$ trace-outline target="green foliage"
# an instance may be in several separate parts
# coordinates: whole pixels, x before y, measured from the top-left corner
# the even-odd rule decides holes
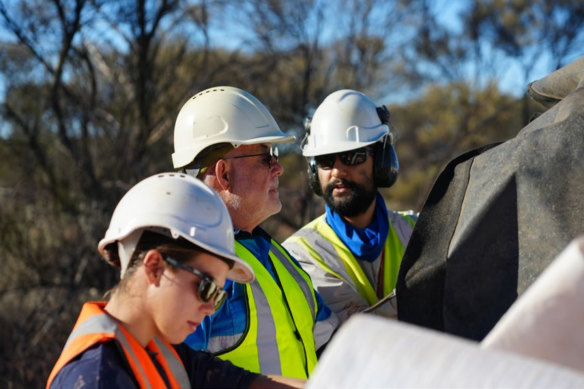
[[[476,147],[508,139],[515,135],[523,126],[521,119],[521,100],[502,94],[494,84],[480,90],[473,89],[467,83],[459,82],[442,86],[436,85],[429,88],[427,92],[418,99],[408,104],[391,108],[392,115],[397,135],[396,149],[400,160],[400,177],[395,187],[390,190],[391,198],[401,204],[420,210],[431,184],[447,162],[451,159]]]

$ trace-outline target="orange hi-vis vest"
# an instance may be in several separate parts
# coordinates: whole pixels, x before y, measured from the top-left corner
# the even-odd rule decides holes
[[[113,340],[119,343],[130,366],[134,376],[140,388],[165,388],[166,384],[145,348],[121,325],[104,311],[105,302],[91,302],[84,304],[79,317],[67,342],[49,377],[46,388],[48,389],[58,373],[64,366],[86,350],[97,343]],[[146,347],[150,351],[155,353],[157,362],[162,366],[170,384],[170,388],[190,388],[190,382],[182,362],[173,347],[168,343],[155,337]]]

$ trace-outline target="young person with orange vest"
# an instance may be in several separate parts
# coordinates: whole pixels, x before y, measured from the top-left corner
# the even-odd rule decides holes
[[[227,278],[242,283],[253,281],[254,273],[248,265],[235,255],[232,225],[225,206],[214,191],[192,177],[174,173],[163,173],[147,178],[130,189],[117,205],[104,238],[99,242],[98,249],[107,262],[121,268],[121,281],[111,292],[108,302],[89,302],[85,304],[64,349],[48,379],[47,388],[179,388],[202,387],[289,387],[285,383],[299,387],[304,382],[277,377],[260,376],[213,357],[209,353],[196,352],[181,343],[200,323],[206,315],[213,313],[223,302],[226,294],[222,287]]]
[[[411,212],[399,212],[388,210],[378,188],[392,186],[398,176],[398,161],[394,148],[388,109],[384,106],[378,107],[366,94],[353,90],[340,90],[330,94],[315,111],[312,120],[306,120],[307,133],[303,146],[303,155],[307,157],[309,183],[314,192],[325,199],[325,213],[309,223],[286,240],[283,244],[298,260],[311,277],[313,283],[325,302],[343,322],[356,312],[366,311],[393,318],[397,316],[394,290],[402,257],[413,229],[417,216]]]

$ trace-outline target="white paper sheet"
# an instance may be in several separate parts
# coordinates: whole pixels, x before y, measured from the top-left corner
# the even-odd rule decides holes
[[[350,318],[339,330],[325,351],[307,384],[307,389],[338,388],[533,388],[584,388],[584,376],[574,371],[509,352],[481,349],[477,343],[419,327],[372,315],[358,314]]]

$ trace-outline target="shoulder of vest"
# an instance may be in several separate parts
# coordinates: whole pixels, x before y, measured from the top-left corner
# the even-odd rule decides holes
[[[322,214],[308,223],[299,230],[300,231],[309,229],[313,229],[317,226],[321,225],[322,223],[326,223],[326,214]]]
[[[417,215],[418,214],[413,211],[396,211],[388,210],[388,216],[391,223],[399,222],[400,219],[405,221],[409,223],[409,224],[413,226],[417,220]]]
[[[322,215],[314,219],[305,225],[291,236],[289,239],[293,240],[296,238],[300,238],[312,234],[316,231],[322,231],[323,228],[331,228],[326,221],[325,214]]]

